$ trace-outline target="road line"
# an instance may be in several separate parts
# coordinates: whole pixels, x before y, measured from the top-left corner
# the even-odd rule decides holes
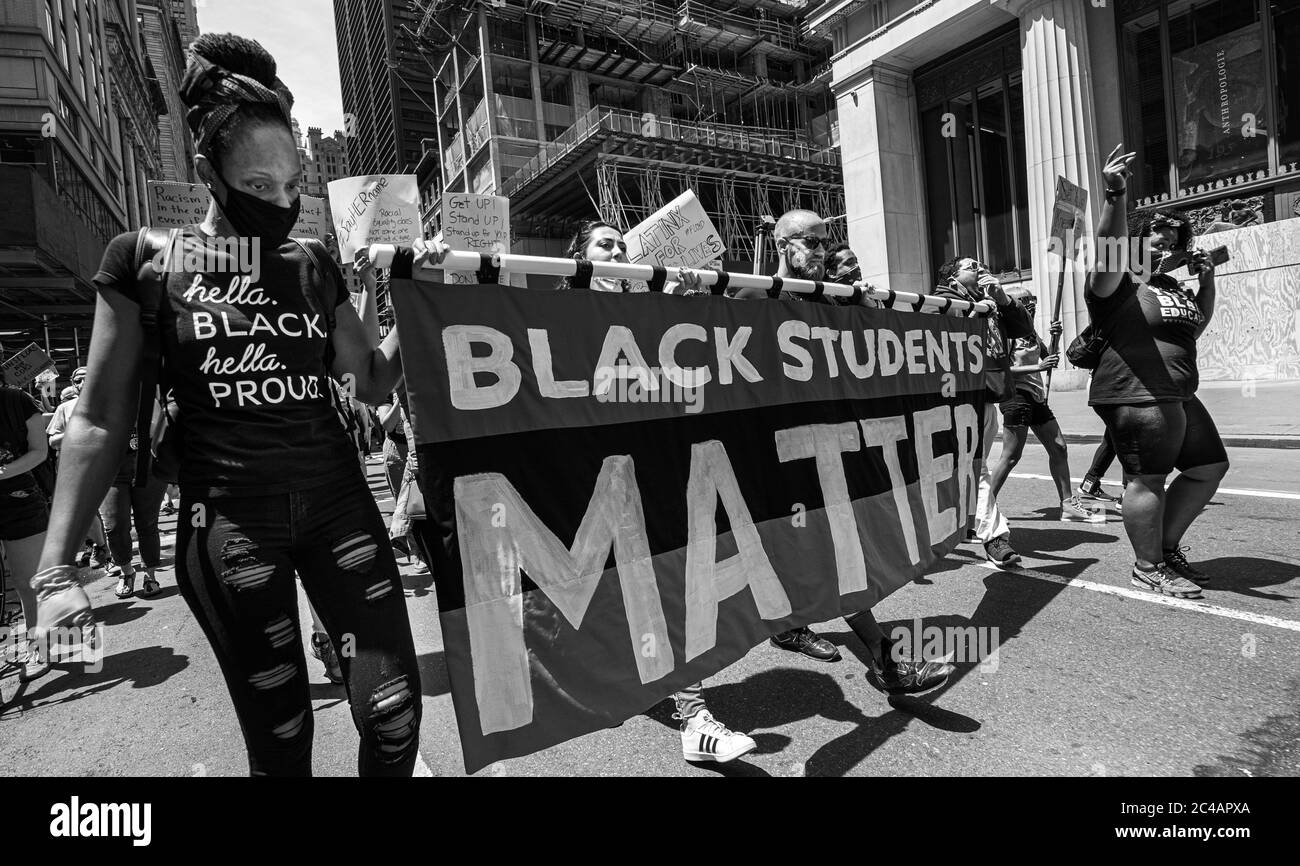
[[[413,769],[412,777],[432,777],[433,774],[423,758],[422,753],[417,752],[417,760]]]
[[[1185,610],[1219,616],[1292,631],[1300,633],[1300,622],[1277,617],[1224,607],[1203,601],[1170,597],[1124,587],[1120,587],[1074,578],[1069,578],[1029,568],[1002,568],[992,563],[975,560],[974,563],[990,570],[1013,575],[1021,575],[1062,585]]]
[[[1263,498],[1270,498],[1286,500],[1300,500],[1300,493],[1220,487],[1216,493]],[[1048,475],[1025,473],[1010,473],[1010,477],[1021,479],[1050,481],[1054,480]],[[1123,485],[1103,479],[1102,483],[1108,486],[1119,488]],[[1075,483],[1082,483],[1083,478],[1072,478],[1071,481]]]

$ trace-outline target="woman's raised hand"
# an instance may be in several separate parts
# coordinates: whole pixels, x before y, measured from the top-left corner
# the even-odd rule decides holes
[[[1121,152],[1124,144],[1120,143],[1112,150],[1102,171],[1106,186],[1109,191],[1116,192],[1124,191],[1127,187],[1128,179],[1132,174],[1129,165],[1136,156],[1136,152]]]

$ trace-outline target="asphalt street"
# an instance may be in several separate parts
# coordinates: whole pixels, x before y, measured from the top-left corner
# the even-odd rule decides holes
[[[891,595],[875,609],[884,631],[921,626],[979,627],[997,658],[965,659],[947,685],[925,696],[888,699],[870,687],[863,677],[865,649],[841,619],[815,627],[843,650],[843,661],[824,664],[763,644],[706,683],[709,706],[720,721],[753,735],[759,750],[727,765],[684,763],[669,700],[619,726],[480,771],[487,776],[602,775],[880,776],[885,775],[1235,776],[1300,775],[1300,451],[1231,448],[1233,470],[1188,539],[1190,559],[1215,577],[1202,601],[1169,603],[1129,586],[1130,552],[1118,517],[1099,524],[1060,523],[1043,452],[1032,440],[1001,498],[1023,568],[993,569],[974,546],[960,546],[939,570]],[[162,571],[162,595],[118,601],[102,571],[88,588],[105,631],[106,653],[98,672],[67,663],[39,681],[21,687],[12,668],[0,678],[0,774],[200,776],[243,775],[248,771],[238,729],[217,664],[167,570]],[[425,697],[419,774],[464,776],[431,582],[402,567]],[[344,690],[326,681],[319,663],[309,657],[316,734],[313,765],[317,776],[355,773],[356,738]],[[1076,479],[1092,454],[1090,445],[1071,449]],[[164,518],[164,552],[169,563],[175,518]],[[383,490],[378,462],[369,469],[376,492]],[[392,509],[385,490],[380,505]]]

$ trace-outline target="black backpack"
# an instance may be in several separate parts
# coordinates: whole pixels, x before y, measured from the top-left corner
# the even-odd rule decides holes
[[[1089,324],[1070,344],[1066,351],[1066,358],[1077,368],[1094,371],[1099,364],[1103,353],[1108,345],[1108,341],[1104,334],[1093,324]]]
[[[136,243],[137,285],[143,334],[142,360],[136,426],[140,434],[133,487],[145,487],[151,477],[171,483],[177,483],[181,456],[180,420],[179,409],[163,363],[160,311],[165,301],[169,258],[184,230],[145,227],[140,230]],[[306,296],[310,307],[324,316],[327,326],[325,365],[328,375],[335,355],[330,341],[336,325],[334,305],[322,294],[329,275],[328,254],[319,240],[291,238],[306,254],[318,278],[312,281]],[[154,264],[160,256],[163,264],[161,272]],[[143,431],[149,431],[147,448]]]

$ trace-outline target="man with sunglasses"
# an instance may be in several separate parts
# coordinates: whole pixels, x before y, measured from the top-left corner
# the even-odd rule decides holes
[[[944,684],[954,669],[953,665],[940,661],[913,661],[905,657],[902,644],[887,638],[869,609],[846,617],[845,621],[870,651],[867,681],[879,691],[893,695],[923,692]],[[828,245],[825,221],[817,214],[808,210],[796,209],[787,212],[779,219],[773,233],[780,264],[775,275],[783,279],[822,280],[827,277],[826,262],[832,252],[837,260],[837,273],[832,279],[841,283],[858,264],[850,249],[852,264],[847,264],[840,245]],[[798,652],[821,661],[837,661],[841,656],[835,646],[805,626],[772,636],[771,643],[778,648]],[[833,305],[847,305],[849,300],[822,296],[818,298],[798,293],[782,292],[782,299],[799,299]],[[754,289],[739,289],[733,297],[744,299],[767,299],[766,291]],[[876,306],[875,302],[863,293],[862,306]]]
[[[996,278],[976,258],[960,256],[941,266],[934,294],[938,296],[970,301],[994,300],[997,308],[991,317],[986,348],[985,381],[987,396],[982,438],[983,446],[979,469],[980,478],[975,523],[974,536],[983,546],[989,561],[1005,566],[1020,562],[1020,556],[1010,544],[1010,528],[991,491],[988,458],[993,442],[998,436],[999,404],[1015,396],[1015,387],[1011,372],[1011,355],[1008,348],[1014,338],[1036,338],[1032,318],[1020,303],[1007,295]]]

